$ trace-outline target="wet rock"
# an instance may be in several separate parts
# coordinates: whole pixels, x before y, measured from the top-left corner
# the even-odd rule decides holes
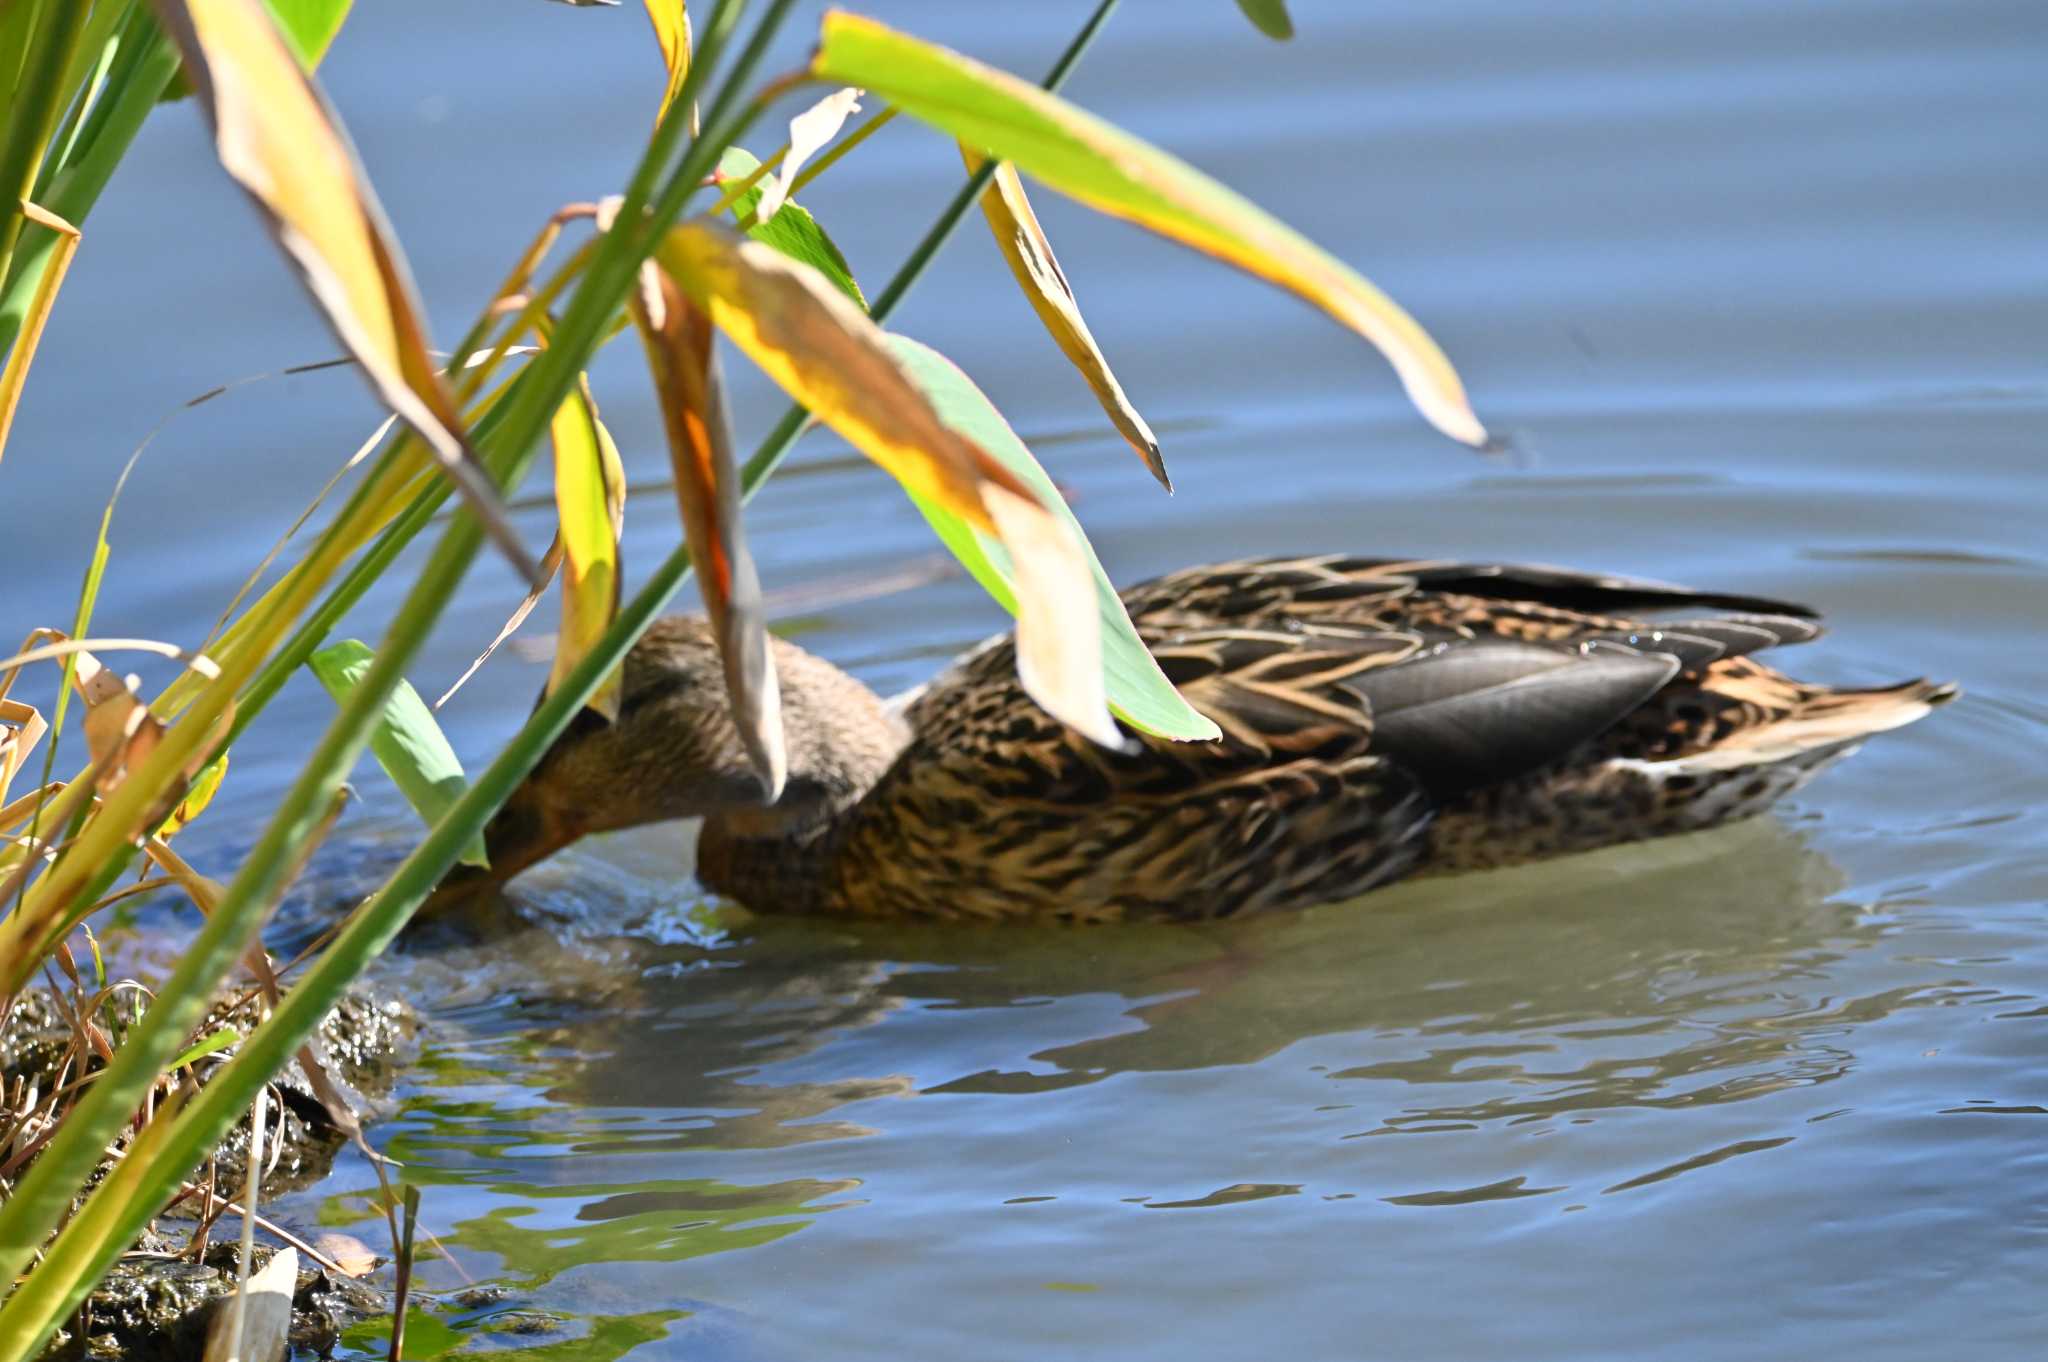
[[[343,1107],[342,1118],[360,1123],[375,1115],[376,1101],[389,1092],[398,1069],[411,1052],[418,1018],[406,1004],[364,990],[346,995],[319,1027],[318,1055]],[[272,1080],[271,1091],[277,1102],[268,1109],[264,1187],[271,1194],[303,1187],[323,1177],[348,1133],[321,1098],[296,1057]],[[222,1141],[216,1153],[223,1180],[239,1185],[240,1171],[246,1167],[250,1126],[245,1116]],[[250,999],[237,1008],[219,1008],[200,1029],[202,1034],[226,1024],[246,1034],[258,1022],[257,1003]]]
[[[45,1354],[46,1362],[127,1359],[131,1362],[199,1362],[212,1321],[232,1295],[238,1278],[239,1245],[232,1243],[211,1245],[201,1263],[132,1257],[123,1259],[88,1301],[80,1330],[60,1331]],[[315,1265],[300,1268],[295,1284],[289,1342],[294,1355],[328,1356],[338,1347],[344,1331],[361,1320],[389,1312],[389,1296],[369,1285],[335,1277]],[[276,1251],[260,1245],[253,1255],[253,1270],[260,1270]]]
[[[190,1196],[166,1211],[93,1293],[77,1320],[53,1339],[47,1358],[124,1358],[150,1362],[200,1358],[211,1313],[235,1287],[239,1246],[216,1241],[195,1264],[183,1251],[190,1241],[200,1200]],[[369,1119],[411,1051],[418,1020],[410,1007],[363,989],[350,994],[322,1021],[317,1049],[333,1109],[296,1059],[273,1081],[266,1125],[265,1196],[311,1183],[327,1171],[350,1126]],[[45,1095],[100,1067],[99,1057],[80,1042],[64,1002],[42,989],[21,994],[0,1029],[0,1096],[19,1114],[32,1094]],[[323,1356],[335,1347],[347,1326],[390,1308],[384,1293],[306,1262],[293,1291],[292,1347]],[[245,1115],[218,1147],[214,1165],[219,1195],[237,1199],[248,1152],[250,1125]],[[204,1036],[226,1024],[246,1036],[260,1019],[260,1000],[239,994],[212,1011],[197,1033]],[[133,1021],[125,995],[91,1018],[116,1049]],[[0,1132],[13,1131],[12,1145],[0,1150],[3,1159],[40,1134],[40,1126],[0,1112]],[[235,1052],[232,1046],[199,1062],[201,1083]],[[263,1245],[254,1254],[257,1268],[269,1260],[273,1250]],[[112,1160],[89,1180],[97,1184]]]

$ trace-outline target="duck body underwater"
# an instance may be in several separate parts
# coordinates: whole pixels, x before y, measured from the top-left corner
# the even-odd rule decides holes
[[[618,718],[583,713],[487,829],[492,871],[449,883],[444,893],[502,881],[587,833],[701,816],[698,874],[706,886],[757,911],[1032,920],[1208,919],[1343,900],[1406,876],[1487,868],[1707,828],[1758,815],[1874,734],[1912,722],[1957,695],[1953,685],[1915,681],[1877,689],[1837,689],[1793,680],[1757,656],[1819,635],[1815,612],[1786,602],[1559,569],[1328,555],[1190,567],[1124,591],[1123,602],[1140,636],[1189,702],[1223,731],[1216,742],[1174,742],[1133,732],[1125,751],[1095,745],[1050,717],[1019,687],[1011,638],[994,638],[902,701],[887,704],[838,669],[779,639],[773,643],[788,749],[788,782],[768,804],[728,712],[718,651],[703,619],[661,619],[627,656]]]

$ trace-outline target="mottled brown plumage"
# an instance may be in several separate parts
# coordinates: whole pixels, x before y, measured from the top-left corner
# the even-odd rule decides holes
[[[662,620],[628,658],[620,719],[609,724],[589,714],[563,738],[490,829],[495,878],[503,878],[589,831],[701,814],[700,878],[756,910],[979,918],[1208,918],[1343,899],[1409,873],[1484,867],[1705,827],[1758,813],[1872,733],[1910,722],[1953,696],[1953,687],[1917,682],[1876,690],[1834,690],[1790,680],[1749,655],[1820,632],[1806,607],[1561,570],[1330,556],[1190,568],[1125,592],[1129,614],[1168,675],[1224,732],[1217,743],[1174,743],[1138,735],[1123,753],[1093,745],[1054,722],[1017,686],[1011,639],[994,639],[899,705],[887,708],[857,682],[787,643],[776,644],[790,750],[788,790],[767,807],[726,712],[717,658],[701,620]]]

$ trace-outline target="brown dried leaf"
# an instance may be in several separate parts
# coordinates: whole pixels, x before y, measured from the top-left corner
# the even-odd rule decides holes
[[[330,1260],[345,1274],[353,1278],[365,1277],[375,1270],[382,1260],[362,1241],[352,1236],[335,1231],[326,1231],[314,1237],[311,1245]]]
[[[999,247],[1030,304],[1058,346],[1085,379],[1114,426],[1132,446],[1150,472],[1170,493],[1173,489],[1152,430],[1130,402],[1095,341],[1013,165],[1001,163],[981,197],[981,206]],[[960,149],[970,173],[987,159],[963,142]]]
[[[703,599],[720,649],[735,723],[769,803],[779,798],[786,779],[787,759],[777,678],[770,650],[758,576],[742,533],[740,487],[722,381],[709,315],[689,301],[665,271],[651,263],[644,267],[632,305],[664,416],[680,512]]]
[[[662,267],[713,322],[783,388],[915,494],[1000,537],[1013,554],[1020,580],[1044,595],[1019,611],[1020,680],[1047,711],[1096,741],[1115,746],[1123,741],[1106,705],[1099,663],[1099,626],[1088,560],[1080,541],[1022,480],[993,455],[948,427],[877,326],[819,272],[707,219],[696,219],[672,229],[655,254]]]

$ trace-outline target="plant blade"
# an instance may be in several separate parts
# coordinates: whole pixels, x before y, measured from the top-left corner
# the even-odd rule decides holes
[[[999,248],[1034,311],[1066,357],[1083,376],[1112,424],[1134,449],[1146,467],[1169,493],[1173,490],[1155,435],[1129,400],[1095,340],[1013,166],[1000,163],[981,197],[981,207]],[[987,159],[963,143],[961,150],[970,173]]]
[[[667,82],[656,115],[657,125],[676,97],[688,75],[691,59],[692,33],[685,0],[645,0],[645,5],[667,72]]]
[[[832,10],[823,21],[821,44],[810,68],[813,78],[837,84],[856,84],[990,156],[1001,159],[1098,211],[1132,221],[1294,292],[1366,338],[1388,358],[1420,413],[1442,432],[1469,445],[1483,446],[1489,437],[1470,407],[1456,371],[1433,340],[1410,316],[1366,279],[1250,202],[1175,158],[1025,81],[862,17]]]
[[[1082,536],[1094,584],[1108,702],[1118,716],[1135,727],[1160,737],[1186,741],[1213,740],[1221,735],[1215,724],[1192,708],[1165,677],[1136,632],[1112,583]],[[892,334],[889,341],[946,424],[992,453],[1040,493],[1040,500],[1056,506],[1078,537],[1082,531],[1041,466],[977,386],[948,359],[913,339]],[[959,560],[1005,608],[1015,610],[1009,554],[1000,540],[974,528],[949,511],[913,494],[913,501]]]
[[[185,1067],[199,1059],[218,1052],[242,1040],[242,1032],[231,1026],[223,1025],[173,1059],[168,1067],[172,1070]]]
[[[680,514],[706,609],[721,656],[733,718],[768,803],[779,800],[788,774],[778,679],[771,654],[758,575],[742,534],[740,481],[731,443],[730,423],[709,315],[688,301],[675,281],[659,266],[649,266],[631,306],[634,320],[641,334],[664,418]]]
[[[513,531],[495,487],[470,447],[460,417],[428,351],[421,315],[406,267],[339,123],[258,0],[156,0],[158,13],[184,53],[185,68],[215,130],[216,149],[224,169],[249,193],[347,351],[356,359],[378,397],[421,435],[504,554],[530,583],[539,577],[538,567]]]
[[[747,235],[819,270],[843,293],[865,309],[867,301],[840,250],[809,211],[793,201],[785,201],[780,211],[765,221],[755,220]],[[731,147],[722,154],[719,174],[728,179],[743,179],[758,169],[760,162],[743,148]],[[738,222],[758,218],[757,208],[764,190],[758,185],[735,198],[730,209]]]
[[[1240,9],[1251,22],[1267,37],[1281,41],[1292,40],[1295,31],[1284,0],[1237,0]]]
[[[370,747],[380,766],[431,828],[468,788],[458,757],[421,699],[408,683],[400,681],[387,701],[371,735]],[[338,704],[346,703],[375,661],[371,648],[356,639],[345,639],[318,651],[308,659],[308,666]],[[481,835],[467,843],[460,859],[468,865],[487,866]]]
[[[13,419],[32,363],[60,287],[81,240],[78,228],[24,200],[20,208],[26,218],[55,232],[57,244],[50,261],[41,276],[20,333],[0,369],[0,456],[4,454]]]
[[[317,68],[350,12],[354,0],[263,0],[283,37],[304,70],[310,72]]]
[[[1018,646],[1020,681],[1048,712],[1096,741],[1118,747],[1124,741],[1107,709],[1099,661],[1100,643],[1088,565],[1079,540],[1025,482],[994,456],[946,426],[878,328],[821,275],[714,222],[700,218],[673,228],[655,256],[688,296],[781,387],[910,490],[1002,539],[1011,552],[1020,584]]]
[[[550,428],[555,462],[555,492],[562,550],[562,626],[547,688],[552,691],[608,628],[617,608],[620,591],[619,533],[623,522],[624,478],[615,446],[599,419],[585,375],[558,408]],[[621,677],[616,670],[588,703],[608,719],[617,717]]]

